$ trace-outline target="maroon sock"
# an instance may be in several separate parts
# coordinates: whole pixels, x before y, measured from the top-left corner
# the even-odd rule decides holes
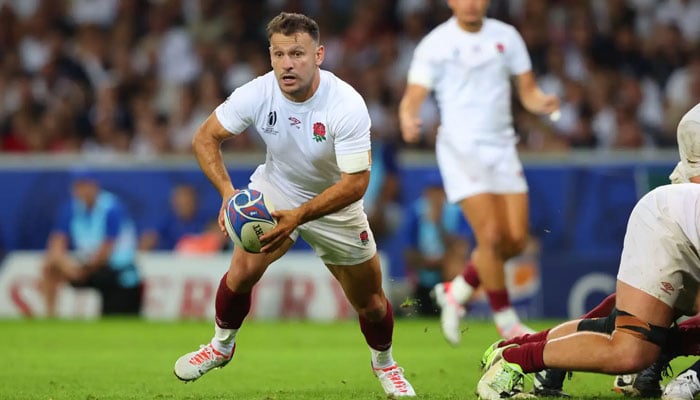
[[[464,272],[463,273],[463,277],[468,284],[475,289],[479,287],[480,283],[481,283],[476,269],[473,262],[469,261]]]
[[[501,290],[490,291],[486,291],[487,296],[492,310],[496,312],[503,310],[511,305],[507,289],[499,289]]]
[[[518,364],[522,369],[524,373],[528,373],[540,371],[547,368],[546,367],[543,360],[543,354],[546,341],[528,343],[517,347],[509,348],[503,351],[503,357],[506,361]]]
[[[215,305],[215,321],[218,326],[225,329],[239,329],[242,324],[244,319],[249,312],[251,307],[251,293],[235,293],[226,284],[227,273],[225,273],[221,280],[216,294]]]
[[[694,327],[700,327],[700,314],[699,314],[692,317],[691,317],[679,324],[679,327],[683,327],[687,328]]]
[[[367,343],[372,349],[380,351],[386,350],[391,346],[392,342],[394,322],[392,306],[387,299],[387,310],[385,315],[381,320],[374,322],[362,317],[359,318],[360,327]]]
[[[695,316],[679,324],[677,331],[671,330],[670,337],[668,341],[670,345],[670,349],[673,356],[683,356],[700,355],[700,341],[697,340],[700,336],[700,316]]]
[[[512,344],[522,345],[524,344],[543,341],[547,341],[547,335],[551,329],[547,329],[542,331],[531,334],[526,334],[507,340],[505,340],[499,343],[498,347],[503,347]]]
[[[582,319],[586,319],[606,317],[611,313],[615,306],[616,302],[616,294],[614,293],[607,297],[593,309],[581,317]]]

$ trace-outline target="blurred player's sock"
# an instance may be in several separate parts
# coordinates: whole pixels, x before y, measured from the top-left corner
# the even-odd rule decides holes
[[[471,286],[465,279],[461,274],[456,277],[448,282],[443,283],[449,291],[452,297],[456,303],[461,305],[465,304],[474,293],[475,287]]]
[[[522,335],[535,333],[535,331],[522,323],[514,309],[509,306],[494,312],[494,321],[499,333],[504,339],[508,340]]]
[[[464,280],[466,284],[468,284],[471,288],[471,292],[469,293],[469,297],[465,298],[464,301],[467,301],[475,289],[476,290],[480,285],[481,283],[478,273],[474,264],[472,261],[469,261],[462,275],[461,276]]]

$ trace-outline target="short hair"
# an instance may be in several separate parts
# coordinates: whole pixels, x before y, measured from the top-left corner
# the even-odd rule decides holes
[[[267,28],[268,41],[276,32],[289,37],[295,33],[308,33],[317,44],[320,40],[320,32],[319,27],[315,20],[305,15],[298,13],[291,13],[281,12],[268,23]]]

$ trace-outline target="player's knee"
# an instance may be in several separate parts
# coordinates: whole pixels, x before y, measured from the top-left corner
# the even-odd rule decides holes
[[[252,260],[242,259],[244,260],[238,260],[229,271],[227,278],[227,285],[234,290],[251,290],[253,287],[259,280],[264,272],[265,268],[261,266],[259,262],[255,262]]]
[[[614,359],[602,366],[601,372],[606,374],[615,375],[619,375],[633,373],[645,368],[645,366],[639,367],[640,363],[635,359],[626,356],[624,357]]]
[[[502,232],[495,226],[489,226],[487,227],[483,227],[477,235],[478,245],[481,251],[488,251],[497,254],[501,254],[503,251],[506,238],[506,235]]]
[[[386,301],[382,301],[378,296],[373,296],[372,299],[365,303],[360,304],[355,307],[357,312],[360,317],[373,322],[382,320],[386,314],[387,310]]]
[[[528,238],[527,234],[519,235],[520,234],[513,235],[500,228],[498,225],[494,224],[482,228],[479,236],[478,234],[478,245],[482,250],[486,250],[505,260],[522,253],[527,244]]]
[[[504,255],[506,259],[513,257],[523,252],[527,246],[528,240],[528,236],[524,234],[522,235],[518,235],[512,236],[507,240],[503,250]]]
[[[605,363],[603,372],[609,374],[625,374],[638,372],[644,369],[653,363],[658,356],[658,352],[650,352],[645,346],[633,345],[618,345],[616,350],[610,353],[610,360]]]

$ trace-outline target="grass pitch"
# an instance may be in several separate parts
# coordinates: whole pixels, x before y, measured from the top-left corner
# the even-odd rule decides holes
[[[223,369],[213,371],[194,383],[185,384],[175,378],[172,371],[174,362],[180,355],[193,350],[210,339],[213,332],[210,322],[184,322],[172,323],[117,319],[106,319],[98,321],[0,321],[0,353],[4,359],[0,371],[0,399],[42,400],[163,399],[248,399],[252,400],[311,399],[384,399],[383,392],[369,365],[369,353],[356,321],[327,323],[287,322],[247,322],[239,334],[237,352],[232,362]],[[498,338],[493,325],[487,322],[468,322],[462,345],[452,349],[442,338],[437,320],[403,319],[396,322],[393,354],[404,368],[420,399],[472,399],[479,376],[478,363],[484,349]],[[577,399],[623,399],[610,390],[613,377],[593,374],[576,373],[564,388]],[[553,322],[530,322],[534,328],[550,327]],[[681,360],[677,372],[691,362]]]

